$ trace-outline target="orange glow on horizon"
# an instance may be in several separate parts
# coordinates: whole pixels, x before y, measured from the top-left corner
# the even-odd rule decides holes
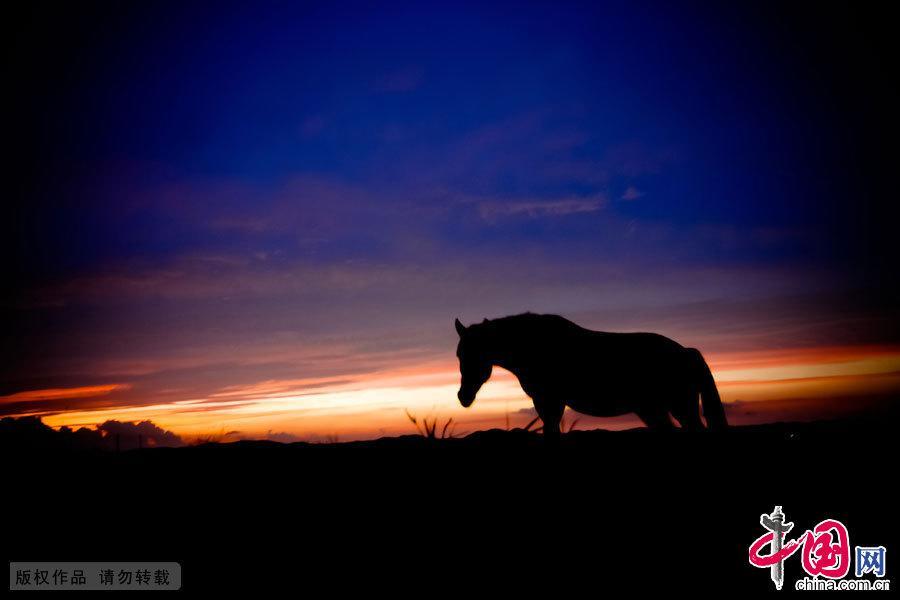
[[[523,393],[514,376],[498,367],[471,409],[463,409],[455,399],[459,377],[456,361],[432,361],[354,376],[267,380],[248,385],[225,387],[205,397],[151,404],[39,413],[48,426],[91,427],[110,419],[131,421],[147,419],[186,438],[216,434],[235,439],[287,434],[303,439],[361,439],[416,432],[404,411],[420,416],[436,416],[443,421],[452,417],[460,433],[492,427],[520,426],[533,418],[530,399]],[[770,400],[773,407],[791,399],[830,398],[842,396],[900,392],[900,347],[857,347],[806,348],[707,355],[724,403],[755,402],[762,410]],[[129,388],[125,385],[111,384],[76,388],[26,391],[1,398],[5,402],[29,399],[76,398],[108,394]],[[615,428],[638,425],[637,419],[590,419],[594,425]]]

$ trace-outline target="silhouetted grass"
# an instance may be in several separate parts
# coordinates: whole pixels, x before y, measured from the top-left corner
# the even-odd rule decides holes
[[[433,417],[430,421],[428,417],[422,418],[421,423],[417,417],[406,410],[406,415],[416,428],[419,434],[428,439],[445,439],[454,438],[456,426],[452,417],[445,422],[441,427],[437,416]]]
[[[222,443],[227,437],[223,428],[217,433],[211,433],[198,435],[189,441],[189,445],[193,445],[197,446],[205,444],[213,444]]]
[[[526,432],[531,432],[533,427],[540,419],[539,417],[535,417],[522,429]],[[537,428],[533,431],[540,431],[542,428],[542,426]]]

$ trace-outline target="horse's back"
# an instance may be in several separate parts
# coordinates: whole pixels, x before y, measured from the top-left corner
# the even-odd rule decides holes
[[[673,340],[660,334],[640,332],[628,333],[616,333],[585,330],[590,334],[581,336],[570,352],[561,352],[555,359],[559,368],[555,372],[565,374],[556,384],[566,394],[570,406],[585,413],[600,416],[609,416],[632,411],[636,398],[661,394],[683,375],[687,356],[685,348]]]
[[[627,372],[651,365],[657,365],[679,362],[684,353],[684,347],[672,339],[657,333],[643,332],[609,332],[587,329],[557,315],[534,315],[540,318],[541,327],[537,328],[534,339],[542,347],[539,353],[545,365],[565,364],[571,367],[584,368],[595,373],[598,368],[605,366]]]
[[[534,315],[541,317],[544,325],[544,336],[551,332],[574,341],[582,341],[589,344],[604,344],[624,349],[637,348],[646,350],[653,349],[668,351],[677,351],[685,348],[672,339],[658,333],[646,332],[610,332],[588,329],[557,315]]]
[[[595,355],[599,354],[612,359],[616,358],[627,361],[631,361],[640,358],[645,359],[678,355],[684,352],[684,347],[672,339],[657,333],[641,332],[609,332],[585,330],[588,334],[583,337],[583,341],[581,345]]]

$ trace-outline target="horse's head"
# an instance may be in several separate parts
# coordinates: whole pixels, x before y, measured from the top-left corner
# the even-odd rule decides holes
[[[491,375],[492,371],[492,363],[485,350],[483,342],[478,332],[472,331],[472,327],[467,328],[456,318],[455,326],[460,338],[456,352],[460,365],[461,381],[458,398],[463,407],[469,407],[473,402],[478,391]]]

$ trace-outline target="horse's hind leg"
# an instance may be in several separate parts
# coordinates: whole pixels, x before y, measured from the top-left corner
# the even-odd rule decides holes
[[[646,424],[648,428],[655,430],[669,430],[674,429],[674,425],[667,411],[661,408],[644,408],[636,411],[639,418]]]
[[[672,413],[684,430],[696,431],[704,429],[699,412],[699,402],[697,393],[689,393],[681,396],[672,406]]]

